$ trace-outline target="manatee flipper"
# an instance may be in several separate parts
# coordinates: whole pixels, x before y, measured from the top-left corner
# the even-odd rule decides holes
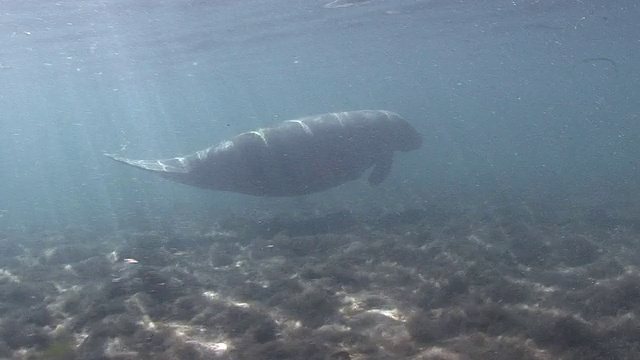
[[[111,158],[116,161],[120,162],[139,168],[154,172],[171,173],[188,173],[189,170],[185,158],[181,157],[159,160],[134,160],[116,156],[112,154],[105,154],[106,156]]]
[[[393,162],[393,152],[389,151],[390,152],[382,153],[375,165],[369,176],[368,180],[370,185],[374,186],[378,185],[384,181],[387,177],[390,174]]]

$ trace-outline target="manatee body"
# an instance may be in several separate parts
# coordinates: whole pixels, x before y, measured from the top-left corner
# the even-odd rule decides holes
[[[168,179],[197,187],[261,196],[297,196],[322,191],[361,177],[369,168],[373,168],[368,179],[373,186],[381,183],[388,175],[392,166],[394,151],[409,151],[419,148],[422,142],[421,136],[411,125],[396,113],[380,110],[362,110],[347,112],[331,113],[285,121],[273,127],[242,133],[229,140],[187,156],[160,160],[133,160],[111,155],[107,155],[115,160],[156,173]]]

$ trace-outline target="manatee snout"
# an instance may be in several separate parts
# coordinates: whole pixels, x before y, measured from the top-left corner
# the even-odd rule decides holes
[[[405,152],[415,150],[421,147],[423,140],[420,134],[413,126],[403,119],[402,121],[396,124],[397,126],[395,133],[395,143],[397,147],[397,150]]]

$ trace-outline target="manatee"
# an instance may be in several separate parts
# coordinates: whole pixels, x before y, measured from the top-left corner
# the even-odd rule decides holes
[[[360,110],[356,111],[323,114],[285,121],[275,126],[242,133],[219,144],[183,157],[157,160],[134,160],[110,154],[106,155],[119,162],[156,173],[165,178],[181,183],[202,188],[260,196],[287,197],[298,196],[323,191],[361,177],[368,169],[373,168],[368,178],[370,185],[378,185],[390,174],[395,150],[405,152],[418,149],[423,141],[420,134],[405,120],[396,113],[382,110]]]

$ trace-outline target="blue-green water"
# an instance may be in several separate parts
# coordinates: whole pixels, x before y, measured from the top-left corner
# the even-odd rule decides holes
[[[344,7],[325,6],[329,1],[17,1],[0,2],[0,229],[15,231],[58,228],[73,225],[117,228],[167,216],[178,218],[209,217],[235,210],[317,208],[411,207],[437,198],[470,203],[507,196],[531,198],[561,203],[603,202],[638,199],[640,110],[640,9],[636,1],[457,1],[373,0]],[[119,166],[103,156],[106,151],[136,158],[159,158],[192,152],[247,130],[308,114],[379,107],[400,113],[422,132],[425,142],[421,150],[398,156],[391,176],[381,187],[371,188],[362,180],[303,199],[265,199],[189,188]]]

